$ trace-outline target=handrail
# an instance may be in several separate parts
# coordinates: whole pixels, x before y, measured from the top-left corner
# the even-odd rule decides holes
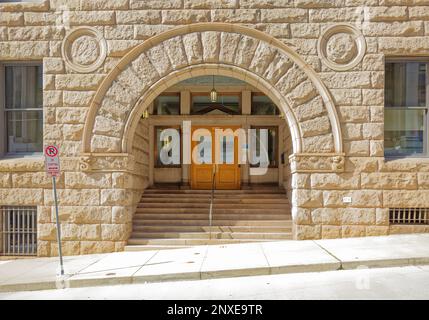
[[[215,186],[216,170],[214,166],[214,168],[212,178],[211,196],[209,212],[209,240],[211,240],[212,226],[212,214],[213,210],[214,194]]]

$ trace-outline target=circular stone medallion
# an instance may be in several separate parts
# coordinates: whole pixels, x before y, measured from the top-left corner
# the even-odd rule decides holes
[[[362,59],[366,52],[366,42],[364,36],[354,26],[347,24],[338,24],[327,29],[323,35],[318,39],[318,54],[324,64],[330,68],[337,71],[343,71],[348,70],[356,66]]]
[[[65,38],[62,45],[62,52],[63,58],[68,66],[73,70],[78,72],[87,73],[94,71],[102,65],[107,55],[107,46],[106,41],[100,33],[96,29],[87,27],[81,27],[75,29],[69,34]]]

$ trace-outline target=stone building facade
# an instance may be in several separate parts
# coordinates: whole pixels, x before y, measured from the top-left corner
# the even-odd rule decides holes
[[[429,232],[429,160],[426,156],[429,67],[429,0],[145,0],[51,0],[43,1],[0,3],[0,98],[1,120],[7,123],[7,66],[40,64],[43,81],[43,145],[54,143],[60,147],[62,173],[58,181],[59,208],[63,237],[63,250],[66,255],[122,251],[131,233],[132,218],[142,193],[152,183],[149,132],[143,115],[157,97],[169,88],[190,78],[215,75],[239,79],[269,97],[279,108],[285,128],[283,136],[285,155],[280,183],[286,189],[290,200],[295,239],[313,239],[384,235],[396,233]],[[10,153],[11,140],[4,129],[0,146],[0,206],[37,206],[37,255],[42,256],[56,255],[57,249],[51,179],[45,174],[43,157],[39,154]],[[406,149],[414,140],[416,152],[390,157],[385,150],[386,130],[395,126],[386,113],[386,70],[387,63],[419,63],[418,79],[425,83],[416,85],[415,93],[422,119],[417,128],[402,128],[399,140],[392,150]],[[412,216],[397,224],[391,216],[400,211]]]

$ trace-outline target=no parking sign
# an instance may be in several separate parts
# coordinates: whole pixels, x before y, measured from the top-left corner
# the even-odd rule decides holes
[[[60,167],[59,152],[57,146],[53,145],[50,145],[45,147],[44,151],[45,159],[45,166],[47,174],[53,177],[58,177],[60,174]]]
[[[62,252],[61,239],[61,228],[58,210],[58,204],[56,182],[56,177],[60,177],[60,168],[59,151],[57,146],[53,145],[49,145],[44,148],[45,163],[46,173],[52,177],[53,185],[53,195],[55,206],[56,217],[57,233],[58,249],[60,260],[60,268],[61,276],[64,276],[64,272]]]

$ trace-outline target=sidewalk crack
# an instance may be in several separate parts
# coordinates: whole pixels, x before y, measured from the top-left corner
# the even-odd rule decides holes
[[[342,261],[332,253],[325,248],[319,244],[314,240],[311,241],[323,250],[332,257],[337,260],[340,264],[340,265],[339,269],[336,270],[343,270],[343,268]]]

